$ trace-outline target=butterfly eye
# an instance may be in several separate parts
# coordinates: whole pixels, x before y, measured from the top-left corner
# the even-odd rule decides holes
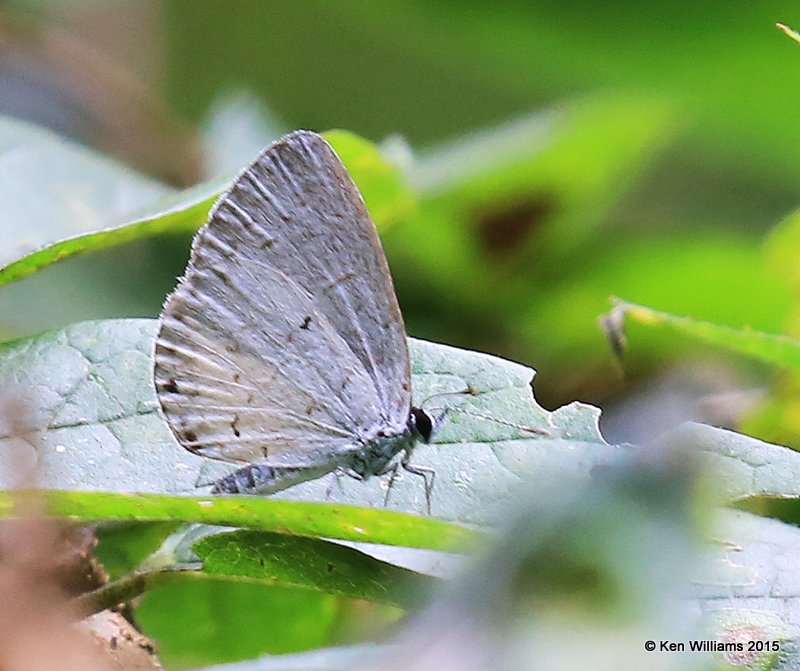
[[[419,436],[426,443],[430,442],[433,430],[433,422],[430,416],[424,411],[418,408],[412,407],[409,418],[409,428]]]

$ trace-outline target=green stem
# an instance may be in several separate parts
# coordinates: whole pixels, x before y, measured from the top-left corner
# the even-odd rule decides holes
[[[177,570],[171,569],[135,572],[76,598],[75,602],[80,613],[84,616],[89,616],[131,601],[152,587],[169,583],[181,578],[181,573],[198,568]]]

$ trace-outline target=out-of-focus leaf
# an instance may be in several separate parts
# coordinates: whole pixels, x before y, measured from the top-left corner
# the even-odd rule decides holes
[[[227,579],[212,580],[201,574],[195,579],[182,580],[148,591],[136,612],[137,621],[148,635],[159,642],[159,658],[169,668],[194,668],[198,666],[231,661],[271,653],[278,654],[299,651],[327,644],[339,612],[337,597],[304,589],[281,588]]]
[[[129,573],[138,567],[146,557],[156,550],[167,537],[177,529],[181,522],[175,521],[135,523],[109,523],[99,525],[95,532],[100,542],[94,552],[113,580]]]
[[[5,151],[2,143],[4,127],[0,124],[0,185],[7,189],[6,200],[20,206],[5,213],[8,225],[0,218],[0,228],[5,234],[7,256],[0,259],[0,285],[22,278],[60,260],[82,253],[112,247],[133,240],[165,233],[196,230],[205,220],[209,210],[230,179],[197,185],[182,192],[175,192],[135,174],[85,150],[78,150],[59,138],[37,130],[30,130]],[[358,184],[373,217],[380,225],[413,205],[413,195],[398,169],[388,162],[372,144],[345,131],[334,131],[326,134]],[[47,183],[52,193],[39,193],[40,182]],[[60,169],[56,174],[38,175],[45,170]],[[5,132],[10,139],[15,128],[12,124]],[[29,202],[37,203],[37,207],[24,207]],[[31,230],[39,237],[30,240]]]
[[[740,353],[767,363],[794,369],[800,369],[800,341],[788,336],[772,334],[746,329],[736,329],[726,326],[675,315],[625,301],[621,299],[614,299],[615,308],[625,317],[653,327],[660,327]]]
[[[116,224],[112,219],[96,220],[93,224],[101,228],[95,231],[62,238],[69,233],[64,230],[53,231],[56,240],[14,260],[0,268],[0,286],[23,278],[64,259],[80,254],[122,245],[135,239],[162,234],[196,230],[206,218],[210,208],[221,192],[220,185],[203,185],[184,191],[179,197],[171,196],[159,202],[157,207],[158,213]],[[29,216],[25,225],[34,228],[42,228]]]
[[[800,93],[790,85],[796,74],[797,48],[774,31],[775,20],[793,16],[791,3],[752,3],[722,20],[716,7],[684,3],[657,11],[633,1],[600,7],[586,0],[566,5],[551,1],[497,6],[430,5],[411,1],[397,3],[389,23],[379,5],[365,1],[330,8],[322,1],[302,10],[366,35],[377,44],[395,44],[395,59],[414,64],[436,62],[444,74],[459,77],[461,99],[473,100],[485,94],[486,81],[494,84],[496,115],[509,107],[503,96],[515,95],[528,100],[558,100],[579,88],[595,90],[611,86],[631,90],[658,90],[692,116],[692,140],[669,167],[679,170],[692,160],[701,162],[689,176],[707,185],[721,169],[729,172],[726,181],[775,189],[775,182],[788,189],[800,174],[793,156],[800,134],[787,120],[800,103]],[[455,115],[423,114],[438,102],[432,94],[416,89],[393,93],[393,109],[422,133],[444,135],[451,124],[465,122],[472,110]],[[186,17],[174,10],[177,34],[171,37],[182,47],[186,78],[175,84],[191,92],[192,44],[199,32],[213,40],[214,19],[195,16],[190,28],[177,24]],[[315,50],[290,76],[304,78],[308,106],[318,86],[330,76]],[[359,114],[351,114],[354,126],[386,124],[387,115],[376,116],[368,106]],[[675,54],[686,53],[699,43],[689,66]],[[359,70],[359,81],[367,88],[374,82]],[[332,49],[321,34],[319,50]],[[382,71],[371,72],[372,77],[383,85]],[[332,108],[345,103],[335,98],[326,101]],[[732,83],[727,76],[734,70],[739,76]],[[598,61],[598,45],[602,43],[603,59]],[[298,93],[288,90],[284,95],[293,98]],[[288,71],[280,74],[290,82]]]
[[[768,496],[793,499],[800,498],[800,453],[789,448],[764,442],[739,433],[702,424],[689,422],[660,437],[657,442],[672,447],[678,446],[694,452],[700,452],[707,460],[715,477],[714,481],[727,502],[757,496]]]
[[[0,219],[0,264],[5,264],[52,241],[104,228],[123,217],[127,218],[173,194],[173,190],[45,130],[11,118],[0,118],[0,197],[4,205]]]
[[[285,125],[279,122],[270,111],[251,92],[243,90],[233,90],[221,95],[208,111],[203,130],[203,140],[206,169],[205,179],[216,177],[224,179],[236,174],[252,162],[263,148],[286,132]]]
[[[800,381],[794,373],[787,373],[774,382],[769,392],[752,410],[748,415],[743,418],[738,427],[745,434],[757,436],[768,441],[789,446],[795,449],[800,448]]]
[[[668,584],[664,579],[670,571],[658,577],[651,573],[660,562],[663,570],[672,564],[661,555],[644,562],[642,536],[635,533],[635,550],[622,543],[623,553],[608,552],[608,548],[621,540],[618,533],[612,540],[597,526],[599,518],[612,517],[613,505],[603,515],[599,514],[611,501],[595,502],[588,514],[594,525],[590,534],[568,526],[582,540],[568,557],[559,559],[559,579],[545,583],[548,588],[543,594],[536,589],[537,581],[526,581],[525,598],[533,599],[536,607],[522,614],[534,628],[551,613],[558,615],[551,602],[559,597],[557,586],[570,589],[571,603],[581,596],[580,585],[602,584],[603,571],[619,570],[628,562],[641,561],[646,577],[616,582],[630,588],[634,583],[648,592],[645,610],[658,621],[659,642],[676,623],[658,611],[676,591],[684,598],[685,617],[695,628],[688,640],[711,640],[724,645],[741,644],[742,648],[712,654],[717,664],[786,670],[797,666],[797,641],[800,636],[800,607],[792,569],[800,542],[800,532],[793,526],[740,512],[722,511],[711,526],[713,540],[706,548],[703,562],[678,561]],[[475,603],[500,609],[521,596],[516,592],[506,600],[486,595],[502,583],[494,577],[499,569],[495,561],[489,570],[475,571],[479,578],[458,581],[463,585],[462,602],[446,617],[441,615],[442,603],[434,606],[427,620],[406,634],[405,644],[354,649],[340,648],[321,650],[313,656],[263,658],[251,666],[243,662],[241,669],[292,669],[302,662],[311,669],[395,668],[391,660],[403,659],[404,668],[416,668],[413,648],[422,646],[421,639],[431,626],[441,642],[467,621],[459,614],[469,613],[474,624]],[[558,628],[541,630],[544,640],[555,635],[569,636],[573,644],[584,637],[595,646],[607,647],[618,640],[620,622],[632,615],[620,592],[604,593],[616,611],[614,637],[605,634],[603,615],[598,616],[596,597],[583,605],[583,621],[577,624],[566,619],[574,607],[561,614]],[[651,489],[636,487],[637,493],[654,497],[645,510],[657,508],[659,521],[644,511],[636,522],[649,521],[651,534],[663,522],[661,533],[673,534],[671,542],[654,543],[651,547],[674,550],[677,542],[689,558],[688,537],[676,532],[675,522],[683,514]],[[686,656],[657,650],[645,657],[648,668],[706,668],[703,653],[690,650]],[[595,577],[595,582],[564,580],[567,567],[585,552],[597,564],[595,573],[583,573]],[[477,652],[473,649],[462,658],[457,648],[445,646],[452,667],[464,668]],[[748,650],[749,641],[775,641],[781,652]],[[531,559],[517,563],[526,571],[540,571],[548,562]],[[493,668],[517,669],[513,663],[506,667],[499,662],[510,650],[494,650]],[[629,659],[630,650],[624,655],[609,655],[609,668],[619,669],[623,659]],[[636,508],[627,495],[620,502],[629,521]],[[555,531],[547,542],[559,548],[569,541]],[[530,653],[537,659],[552,646],[539,646]],[[537,507],[537,518],[547,514],[552,502]],[[676,482],[661,476],[656,491]],[[506,547],[501,556],[507,562],[517,556]],[[512,540],[517,544],[525,536],[518,529]],[[602,543],[602,551],[592,551],[592,543]],[[479,631],[461,640],[473,642]],[[487,638],[479,638],[479,649],[487,645]],[[528,517],[528,526],[535,528],[534,516]],[[681,585],[691,584],[688,595]],[[463,600],[472,601],[473,607],[464,606]],[[493,624],[500,610],[492,612]],[[682,636],[671,639],[686,643]],[[684,518],[683,532],[689,532]],[[595,658],[591,668],[599,668]],[[645,614],[636,610],[636,618]]]
[[[351,548],[316,539],[290,537],[286,535],[245,530],[210,535],[194,544],[194,549],[202,562],[204,572],[210,575],[234,577],[268,582],[284,587],[298,587],[407,608],[432,587],[432,579],[408,570],[387,564]]]
[[[438,294],[440,303],[511,310],[530,289],[533,280],[561,270],[564,259],[594,235],[605,214],[645,163],[662,147],[670,133],[669,111],[654,100],[623,96],[594,98],[567,104],[421,152],[410,171],[410,180],[421,192],[421,202],[417,213],[401,226],[390,229],[385,238],[399,286],[409,284]]]
[[[332,130],[322,134],[335,150],[364,197],[371,216],[380,228],[407,213],[414,207],[416,199],[415,193],[407,182],[399,167],[390,162],[376,146],[355,134],[342,130]]]
[[[147,234],[152,234],[179,226],[196,226],[203,217],[211,195],[192,189],[178,199],[176,191],[42,129],[12,119],[0,119],[0,196],[6,204],[0,217],[1,246],[0,263],[0,285],[21,278],[55,261],[85,250],[103,248]]]
[[[718,642],[743,643],[743,649],[719,656],[733,666],[782,670],[795,669],[800,663],[800,600],[798,596],[797,573],[794,569],[795,559],[800,548],[800,532],[796,527],[743,512],[726,511],[721,514],[714,532],[716,541],[708,550],[709,557],[703,573],[692,581],[697,599],[706,618],[708,631]],[[748,649],[747,641],[776,642],[780,650]]]
[[[542,358],[541,372],[551,378],[586,375],[599,361],[612,359],[608,344],[596,324],[597,316],[607,309],[610,295],[629,296],[639,303],[663,306],[668,310],[700,314],[723,324],[741,324],[742,320],[762,330],[780,330],[791,301],[783,281],[764,272],[762,256],[758,241],[729,234],[704,233],[678,238],[633,241],[629,238],[609,239],[595,245],[590,258],[572,270],[569,278],[543,285],[541,291],[531,292],[529,302],[512,317],[513,331],[525,344],[520,346]],[[626,364],[635,368],[657,357],[661,361],[696,347],[696,341],[677,338],[668,330],[638,328],[625,357]],[[575,371],[575,360],[585,361],[585,371]]]
[[[541,497],[531,491],[529,501],[510,512],[502,533],[455,581],[442,585],[439,596],[423,613],[407,621],[406,626],[381,659],[370,656],[350,668],[428,670],[435,659],[437,668],[475,670],[488,668],[509,671],[533,668],[657,669],[693,669],[709,660],[701,655],[679,656],[646,651],[645,640],[686,640],[699,631],[692,607],[681,600],[698,559],[696,549],[695,511],[692,505],[693,469],[675,452],[653,450],[647,457],[621,461],[603,472],[591,486],[578,486],[555,497]]]
[[[162,493],[195,491],[198,483],[209,483],[233,466],[202,459],[179,447],[160,415],[152,384],[152,352],[157,323],[146,319],[80,323],[64,330],[9,344],[0,349],[0,379],[5,389],[16,389],[18,398],[32,408],[33,419],[26,432],[23,454],[12,455],[4,448],[0,480],[6,488],[13,482],[15,458],[36,462],[44,485],[50,489]],[[416,447],[413,463],[435,469],[437,476],[432,503],[435,518],[472,524],[489,524],[498,507],[527,479],[541,488],[552,487],[566,474],[587,477],[592,466],[612,461],[617,451],[599,437],[596,410],[574,404],[550,414],[535,403],[530,384],[534,372],[522,366],[486,355],[410,339],[414,399],[441,420],[432,444]],[[374,507],[378,518],[387,498],[388,478],[375,477],[363,482],[331,475],[295,486],[273,497],[292,500],[327,501]],[[388,498],[388,508],[425,515],[426,499],[422,480],[403,473],[396,478]],[[0,445],[8,445],[10,430],[7,426]],[[216,496],[203,505],[224,504]],[[234,498],[223,505],[237,505]]]
[[[773,383],[769,394],[741,424],[742,430],[771,441],[798,447],[800,443],[800,371],[790,369],[780,372]],[[796,338],[800,335],[800,273],[798,269],[797,259],[800,252],[800,212],[795,211],[781,221],[770,233],[764,246],[765,264],[772,278],[782,283],[792,295],[792,300],[781,328],[783,333]]]

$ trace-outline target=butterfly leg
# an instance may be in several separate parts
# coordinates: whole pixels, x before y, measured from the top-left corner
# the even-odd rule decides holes
[[[391,476],[389,480],[387,485],[383,505],[385,509],[388,505],[389,497],[395,481],[396,479],[399,465],[400,464],[396,463],[386,469],[383,473],[379,473],[379,475],[391,472]]]
[[[418,466],[412,466],[410,463],[410,451],[406,451],[400,462],[395,462],[389,465],[375,475],[383,475],[391,472],[391,476],[388,483],[384,500],[384,508],[388,505],[389,496],[394,485],[400,467],[412,474],[422,477],[425,483],[425,490],[427,513],[431,515],[431,497],[435,476],[435,471],[429,468]]]
[[[419,475],[425,482],[425,504],[428,510],[428,515],[431,515],[431,495],[433,492],[433,484],[436,479],[436,472],[431,468],[427,468],[424,466],[411,466],[411,450],[406,450],[399,464],[395,465],[392,474],[392,482],[397,474],[397,466],[402,466],[404,471],[407,471],[413,475]]]
[[[406,455],[400,463],[404,470],[415,475],[419,475],[425,482],[425,503],[428,509],[428,515],[431,515],[431,494],[433,494],[433,483],[436,478],[436,472],[431,468],[426,468],[423,466],[412,466],[408,461],[408,457]]]
[[[335,479],[335,483],[340,493],[344,493],[344,489],[342,483],[342,477],[347,474],[343,469],[337,468],[333,473]],[[332,492],[334,486],[334,482],[331,482],[327,488],[325,497],[326,501],[330,500]]]

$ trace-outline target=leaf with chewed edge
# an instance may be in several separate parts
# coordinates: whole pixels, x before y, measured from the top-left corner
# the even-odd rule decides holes
[[[197,482],[213,482],[214,471],[230,471],[233,465],[198,458],[178,445],[160,415],[152,383],[152,351],[157,322],[148,320],[110,320],[73,325],[63,330],[5,345],[0,351],[0,381],[31,409],[29,424],[14,458],[37,463],[42,484],[50,489],[105,492],[197,493]],[[433,514],[436,519],[469,524],[490,524],[496,511],[493,502],[502,505],[523,479],[532,479],[544,488],[565,474],[586,472],[588,466],[612,459],[616,450],[602,441],[596,426],[597,414],[589,408],[573,405],[550,414],[535,404],[530,385],[533,372],[525,367],[487,355],[411,340],[414,398],[441,420],[432,445],[419,445],[414,453],[414,463],[435,469],[437,479],[433,493]],[[371,507],[383,512],[388,478],[374,477],[364,483],[332,475],[296,486],[271,498],[340,503]],[[404,473],[396,477],[385,508],[420,514],[425,514],[424,488],[418,479]],[[9,488],[13,483],[13,460],[9,449],[1,452],[0,487]],[[11,430],[5,426],[0,442],[10,443]],[[249,499],[235,499],[244,506]]]
[[[178,192],[46,131],[18,122],[0,118],[0,187],[7,189],[5,202],[15,206],[0,213],[1,248],[7,251],[0,256],[0,286],[22,278],[61,260],[83,253],[113,247],[137,239],[169,232],[194,231],[204,222],[211,207],[227,186],[229,179],[218,179]],[[337,130],[324,134],[337,151],[362,192],[373,219],[380,225],[413,206],[414,196],[398,168],[384,158],[374,145],[354,134]],[[42,184],[51,185],[51,193],[42,193]]]
[[[425,516],[426,502],[422,479],[401,471],[388,492],[390,477],[374,477],[362,482],[332,474],[285,490],[269,498],[208,497],[197,486],[233,469],[233,465],[197,457],[178,446],[160,414],[152,383],[152,351],[157,322],[150,320],[111,320],[85,323],[0,347],[0,385],[28,409],[28,417],[0,427],[0,488],[13,488],[18,464],[35,464],[43,488],[65,491],[54,494],[67,515],[72,505],[77,515],[102,520],[105,509],[111,518],[203,521],[217,524],[228,515],[229,524],[241,524],[248,511],[264,506],[263,515],[280,501],[315,502],[322,512],[327,502],[371,508],[376,520],[395,510]],[[417,445],[412,463],[435,470],[431,522],[492,526],[521,488],[556,491],[567,482],[591,477],[592,470],[633,448],[607,445],[597,429],[598,410],[575,403],[549,413],[534,402],[530,382],[534,373],[526,367],[491,356],[411,339],[413,398],[440,421],[430,445]],[[738,434],[700,425],[689,425],[664,438],[708,452],[731,499],[763,494],[796,498],[800,492],[800,454]],[[96,492],[94,502],[82,511],[80,502],[69,498],[79,492]],[[219,511],[209,516],[198,512],[204,508]],[[145,512],[138,518],[133,512],[138,504]],[[338,536],[367,542],[370,537]],[[190,494],[195,496],[171,498],[166,494]],[[114,514],[116,503],[125,511]]]

